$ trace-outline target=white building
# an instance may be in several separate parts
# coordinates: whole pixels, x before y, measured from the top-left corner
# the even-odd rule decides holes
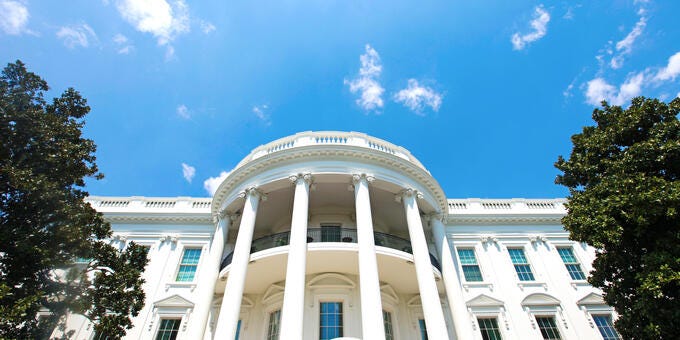
[[[111,222],[114,233],[111,243],[121,248],[131,241],[149,247],[149,263],[145,272],[146,304],[125,339],[332,339],[340,337],[368,339],[619,339],[612,327],[613,310],[602,301],[601,292],[584,281],[595,255],[592,247],[570,241],[559,220],[565,213],[562,199],[449,199],[427,169],[404,148],[357,132],[304,132],[258,147],[240,162],[219,187],[213,198],[90,197],[89,202]],[[71,316],[69,326],[79,339],[93,339],[92,325],[80,316]]]

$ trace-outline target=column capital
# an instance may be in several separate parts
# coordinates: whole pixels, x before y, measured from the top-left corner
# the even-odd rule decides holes
[[[245,198],[249,195],[250,195],[254,196],[263,201],[266,201],[267,197],[268,196],[257,187],[253,186],[247,188],[243,191],[239,193],[238,197],[241,198]]]
[[[352,183],[355,185],[359,183],[362,179],[365,179],[368,184],[369,182],[369,184],[375,181],[375,177],[370,175],[364,174],[366,173],[363,173],[359,174],[353,174],[352,177]]]
[[[313,177],[311,173],[299,173],[297,174],[291,175],[288,177],[291,182],[295,184],[299,180],[301,179],[305,181],[307,185],[310,185],[313,181]]]
[[[399,192],[395,195],[395,199],[397,202],[401,202],[403,198],[409,197],[413,197],[416,199],[423,199],[424,195],[416,190],[412,188],[405,188]]]
[[[224,210],[219,211],[213,215],[213,223],[217,223],[224,220],[228,220],[232,222],[236,220],[238,216],[238,214],[233,213],[229,213],[226,209],[222,209]]]

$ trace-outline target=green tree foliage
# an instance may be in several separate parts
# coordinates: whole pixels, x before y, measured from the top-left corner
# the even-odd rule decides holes
[[[585,242],[599,249],[588,281],[603,290],[605,301],[616,309],[620,316],[615,325],[624,338],[637,339],[676,339],[680,333],[680,126],[678,119],[680,102],[678,98],[667,104],[658,100],[640,97],[632,100],[631,106],[626,109],[603,102],[603,108],[594,110],[593,117],[596,125],[584,127],[582,132],[572,136],[573,149],[568,161],[560,156],[555,165],[563,173],[557,177],[556,182],[569,188],[568,213],[562,220],[572,239]]]
[[[132,243],[121,252],[104,241],[111,236],[110,225],[84,199],[88,194],[83,190],[86,177],[102,178],[95,163],[95,143],[81,136],[85,116],[90,110],[84,98],[75,89],[69,89],[49,103],[43,97],[49,86],[43,79],[27,70],[22,62],[18,61],[3,69],[0,81],[0,339],[46,338],[63,318],[64,313],[68,311],[84,315],[94,322],[96,330],[116,338],[122,336],[131,326],[130,317],[137,315],[143,306],[144,296],[141,286],[144,282],[140,277],[147,260],[144,248]],[[49,316],[38,321],[37,315],[40,310],[49,312]]]

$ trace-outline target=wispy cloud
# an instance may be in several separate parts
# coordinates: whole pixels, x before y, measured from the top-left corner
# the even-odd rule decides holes
[[[667,81],[669,80],[674,81],[677,76],[680,75],[680,52],[678,52],[669,58],[667,65],[659,70],[654,77],[654,80],[658,82],[661,81]]]
[[[211,196],[213,196],[221,183],[226,179],[230,172],[224,171],[223,171],[216,177],[210,177],[204,181],[204,188],[208,193]]]
[[[201,30],[204,34],[208,34],[216,30],[216,29],[215,25],[207,21],[203,21],[203,19],[200,23],[200,26]]]
[[[618,69],[622,67],[624,62],[624,58],[632,52],[633,46],[635,42],[642,33],[646,25],[647,18],[643,14],[636,23],[632,30],[626,35],[626,37],[616,43],[615,47],[616,51],[610,62],[610,67],[613,69]],[[642,10],[641,13],[645,13]]]
[[[636,96],[640,96],[645,88],[658,87],[675,80],[680,74],[680,52],[677,52],[669,58],[666,66],[660,67],[649,67],[642,71],[630,74],[621,85],[617,86],[611,84],[601,77],[597,77],[587,82],[585,86],[585,92],[586,102],[593,105],[599,105],[603,99],[614,105],[623,105]]]
[[[384,104],[382,97],[384,89],[380,84],[378,79],[382,71],[382,66],[380,57],[377,51],[368,44],[365,47],[365,53],[360,56],[361,65],[358,76],[351,80],[344,79],[344,83],[348,85],[351,93],[360,93],[360,97],[355,102],[366,111],[376,111],[382,108]]]
[[[0,28],[5,34],[12,35],[17,35],[28,32],[26,27],[30,15],[28,9],[22,2],[16,1],[0,0]]]
[[[176,108],[176,114],[181,118],[187,120],[191,118],[191,113],[187,107],[183,103]]]
[[[193,178],[194,178],[196,171],[195,167],[189,165],[185,163],[181,163],[183,176],[188,183],[191,183]]]
[[[427,105],[435,112],[439,110],[442,102],[442,94],[435,91],[432,88],[420,85],[416,79],[409,79],[407,88],[401,90],[394,95],[394,100],[399,103],[401,103],[417,114],[420,115],[424,115],[423,111]]]
[[[118,55],[119,54],[129,54],[134,48],[134,46],[130,43],[128,38],[121,34],[117,34],[113,37],[113,41],[116,46]]]
[[[514,50],[521,50],[530,44],[540,39],[546,35],[547,31],[547,25],[550,20],[550,14],[544,9],[543,5],[540,5],[536,7],[535,6],[533,18],[530,23],[533,30],[531,32],[522,34],[519,32],[514,33],[511,38],[512,45]]]
[[[262,121],[265,125],[269,126],[271,125],[271,121],[270,116],[265,112],[269,109],[268,105],[264,104],[263,105],[259,105],[253,106],[252,111],[258,119]]]
[[[152,34],[157,40],[158,45],[162,46],[166,46],[165,56],[166,62],[175,58],[175,49],[170,43],[179,35],[190,31],[188,5],[182,0],[175,0],[170,3],[165,0],[116,0],[116,6],[121,16],[129,23],[135,27],[138,31]]]
[[[79,25],[74,25],[62,27],[57,31],[56,36],[62,40],[65,46],[72,49],[76,47],[81,47],[86,48],[90,46],[91,41],[96,41],[97,39],[96,33],[94,31],[89,25],[85,24],[81,24]]]

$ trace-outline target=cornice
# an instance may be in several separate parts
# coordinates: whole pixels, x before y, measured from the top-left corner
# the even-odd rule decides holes
[[[203,214],[157,213],[156,214],[142,213],[103,213],[105,220],[109,222],[116,222],[120,223],[124,222],[137,223],[143,222],[146,223],[187,223],[208,224],[212,224],[213,220],[211,214],[207,213]]]
[[[448,214],[446,219],[448,226],[460,224],[485,225],[491,224],[495,225],[504,224],[561,224],[561,220],[564,215],[495,215],[491,214],[481,215],[462,215]]]
[[[211,208],[214,214],[222,208],[226,198],[249,178],[280,165],[302,160],[309,161],[318,160],[349,161],[371,163],[376,164],[401,173],[421,184],[432,194],[438,205],[438,209],[442,211],[448,211],[448,204],[444,193],[436,180],[424,169],[409,161],[394,155],[376,150],[350,145],[325,145],[321,144],[291,148],[265,155],[242,165],[230,173],[217,190],[213,198]]]

